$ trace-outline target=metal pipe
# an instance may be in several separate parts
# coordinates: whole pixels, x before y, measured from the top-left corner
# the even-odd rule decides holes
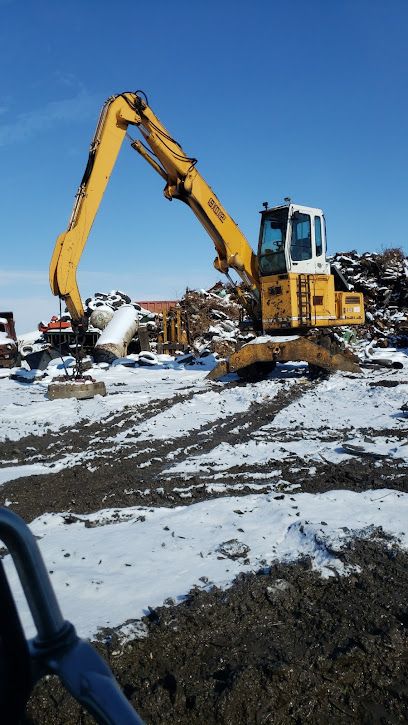
[[[137,332],[139,323],[139,317],[138,312],[132,304],[125,304],[118,308],[105,328],[99,338],[94,350],[94,356],[96,360],[101,361],[106,360],[111,361],[121,357],[126,356],[128,345]]]

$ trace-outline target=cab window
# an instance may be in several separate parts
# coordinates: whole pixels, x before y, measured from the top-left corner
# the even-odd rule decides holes
[[[309,215],[299,212],[295,212],[292,219],[291,248],[290,246],[291,259],[294,261],[304,261],[312,258],[311,227],[311,220]]]
[[[315,234],[316,256],[322,255],[323,251],[322,235],[322,231],[321,218],[316,216],[314,220]]]
[[[286,220],[277,218],[266,218],[263,222],[262,236],[260,248],[259,261],[261,274],[277,274],[286,272],[286,264],[284,248],[285,248],[286,230]]]

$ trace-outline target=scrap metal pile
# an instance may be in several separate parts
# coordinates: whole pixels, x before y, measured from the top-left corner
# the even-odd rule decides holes
[[[234,287],[218,282],[208,290],[187,290],[180,303],[185,315],[187,323],[190,343],[193,349],[198,352],[208,349],[222,357],[229,355],[245,342],[253,338],[255,334],[242,332],[240,325],[242,314],[242,307],[238,302]]]
[[[337,267],[346,279],[350,288],[363,293],[365,301],[366,317],[366,325],[338,331],[338,335],[347,337],[349,331],[352,338],[364,339],[368,342],[374,341],[377,347],[408,347],[408,259],[400,249],[390,249],[380,253],[369,253],[359,254],[354,251],[343,253],[336,253],[331,259],[331,264]],[[180,303],[187,313],[191,341],[194,348],[200,351],[205,347],[223,357],[231,353],[254,336],[248,330],[245,334],[239,324],[242,311],[232,286],[219,282],[209,290],[188,291]]]
[[[219,357],[224,357],[232,353],[243,344],[254,337],[254,333],[242,331],[242,309],[232,286],[219,282],[208,290],[187,290],[178,304],[180,310],[182,324],[191,350],[197,354],[207,351],[215,352]],[[97,333],[96,339],[112,318],[113,314],[122,307],[131,305],[138,313],[139,323],[139,334],[142,325],[148,332],[151,350],[156,351],[162,337],[163,327],[163,313],[149,311],[136,302],[132,301],[129,295],[119,291],[107,293],[98,292],[84,301],[84,308],[89,321],[88,333]],[[54,316],[50,323],[41,322],[39,328],[48,340],[55,338],[59,331],[70,329],[70,313],[66,313],[59,318]],[[171,310],[166,310],[163,302],[163,311],[166,317],[171,316]],[[185,351],[185,346],[180,346],[180,352]]]
[[[104,329],[99,327],[99,319],[105,315],[110,319],[115,311],[124,305],[132,305],[138,313],[140,323],[151,323],[153,327],[156,317],[156,315],[148,310],[141,307],[139,303],[132,301],[130,296],[118,290],[114,290],[109,293],[105,293],[97,292],[93,297],[89,298],[85,301],[85,311],[87,316],[89,316],[90,322],[93,326],[99,329]]]
[[[96,292],[93,297],[87,298],[84,303],[85,313],[89,320],[90,329],[103,330],[107,323],[112,317],[114,312],[122,306],[131,304],[139,314],[139,321],[142,323],[154,323],[156,316],[148,310],[141,307],[141,305],[132,301],[130,296],[118,290],[113,290],[108,293]],[[68,311],[60,317],[54,316],[50,322],[43,321],[39,325],[40,332],[48,332],[52,330],[67,329],[71,327],[71,318]]]
[[[366,324],[360,328],[355,328],[355,332],[358,337],[376,341],[376,345],[380,347],[408,347],[408,259],[401,249],[387,249],[382,253],[365,253],[361,255],[354,251],[343,253],[335,253],[330,262],[339,269],[348,281],[350,288],[363,293],[365,302],[366,318]]]
[[[330,263],[337,267],[346,279],[350,289],[364,293],[367,323],[362,327],[342,328],[337,336],[351,342],[355,339],[358,347],[367,343],[380,347],[408,347],[408,260],[400,249],[389,249],[382,253],[369,253],[359,254],[355,251],[334,254]],[[174,344],[171,354],[183,353],[190,349],[194,355],[213,353],[220,358],[226,358],[256,336],[243,319],[243,311],[233,285],[218,282],[208,290],[188,290],[175,308],[187,343],[178,347]],[[95,340],[87,350],[95,358],[93,346],[99,342],[101,333],[114,314],[125,306],[138,318],[138,330],[136,337],[141,335],[143,328],[148,338],[147,347],[139,345],[138,349],[129,344],[128,353],[149,350],[153,353],[160,352],[160,343],[163,339],[163,324],[171,318],[169,310],[161,314],[144,309],[127,294],[116,290],[108,293],[99,292],[85,300],[84,306],[89,320],[89,334],[94,336]],[[70,314],[65,314],[60,317],[53,317],[51,323],[40,323],[39,328],[43,335],[34,343],[20,348],[30,367],[44,369],[51,358],[59,356],[58,347],[52,340],[57,333],[70,333]],[[36,357],[30,362],[27,355],[36,351],[36,356],[42,356],[46,347],[48,357],[40,364]]]

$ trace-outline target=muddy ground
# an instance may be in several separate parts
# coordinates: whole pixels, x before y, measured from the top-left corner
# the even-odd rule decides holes
[[[308,561],[290,565],[277,564],[256,574],[243,576],[227,591],[194,591],[182,605],[159,608],[146,621],[148,637],[122,645],[114,631],[106,631],[97,645],[110,664],[128,698],[148,723],[337,723],[396,723],[408,721],[408,554],[401,552],[379,530],[372,541],[358,542],[340,554],[344,562],[358,567],[351,577],[323,579],[312,570]],[[1,444],[2,465],[56,461],[65,453],[81,455],[92,447],[96,456],[56,473],[20,478],[0,487],[0,504],[8,504],[28,522],[45,512],[69,512],[70,517],[112,506],[174,506],[228,494],[228,486],[235,496],[254,492],[245,486],[253,474],[269,474],[282,481],[282,496],[290,492],[292,483],[300,486],[296,491],[321,492],[341,487],[357,491],[386,487],[408,491],[408,470],[402,461],[359,456],[335,465],[323,459],[314,463],[314,472],[298,457],[267,464],[231,468],[215,476],[210,470],[199,474],[168,474],[169,465],[208,452],[221,442],[239,443],[262,437],[258,429],[272,421],[276,414],[319,383],[306,380],[293,387],[283,381],[279,395],[261,405],[254,403],[247,411],[202,426],[199,431],[171,440],[139,441],[132,437],[132,426],[176,404],[177,397],[114,413],[105,423],[84,423],[71,430]],[[70,724],[88,722],[78,707],[53,679],[38,685],[29,705],[29,722]],[[118,431],[130,433],[116,450],[108,440]],[[338,432],[326,429],[315,432],[323,440],[337,440]],[[303,437],[302,429],[291,421],[290,440]],[[367,429],[361,432],[372,440],[389,432]],[[406,437],[406,430],[391,430],[390,437]],[[219,479],[226,486],[218,492],[210,485]],[[286,435],[281,430],[267,433],[268,437]]]
[[[357,457],[335,465],[324,459],[313,464],[313,476],[309,465],[296,456],[284,461],[232,467],[222,472],[168,473],[168,469],[189,457],[203,455],[222,442],[234,445],[253,440],[302,440],[305,431],[293,421],[288,421],[288,429],[263,432],[259,429],[271,422],[276,414],[320,383],[304,380],[295,387],[282,384],[282,389],[275,398],[261,404],[253,403],[247,411],[205,424],[199,429],[178,438],[139,442],[131,435],[133,427],[184,400],[200,394],[195,391],[190,394],[152,402],[134,409],[123,410],[110,416],[108,422],[88,423],[42,436],[32,436],[0,444],[1,458],[4,464],[57,463],[64,454],[81,454],[92,449],[95,453],[90,462],[85,461],[55,473],[19,478],[3,485],[0,490],[0,505],[11,501],[14,510],[28,521],[45,512],[91,513],[108,506],[174,506],[226,495],[229,485],[236,495],[245,495],[251,492],[245,485],[256,473],[265,476],[265,491],[269,490],[267,482],[269,473],[290,485],[297,484],[296,492],[320,492],[340,488],[358,491],[388,487],[408,491],[408,470],[397,461],[372,457]],[[376,436],[406,439],[406,426],[400,430],[359,429],[360,433],[375,441]],[[323,441],[338,440],[338,432],[323,428],[314,435]],[[118,447],[108,440],[120,431],[123,435],[129,430],[129,442],[125,438]],[[227,487],[217,492],[213,488],[214,481],[221,481]],[[235,489],[237,482],[242,483],[242,489]],[[245,383],[232,383],[237,387]]]
[[[130,643],[121,648],[114,636],[98,647],[108,661],[122,688],[141,716],[149,723],[209,723],[231,725],[238,723],[399,723],[408,721],[408,556],[380,538],[378,542],[361,542],[343,553],[343,561],[362,568],[350,577],[335,577],[325,580],[311,570],[308,561],[293,565],[275,565],[267,572],[242,577],[227,591],[193,591],[185,604],[155,609],[147,622],[149,633],[147,638]],[[92,722],[55,681],[49,681],[38,686],[30,702],[28,723],[72,724]]]

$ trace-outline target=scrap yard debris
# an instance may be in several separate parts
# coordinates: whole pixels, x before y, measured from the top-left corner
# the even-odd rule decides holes
[[[226,285],[222,282],[218,282],[208,290],[187,290],[180,303],[185,313],[187,319],[190,338],[194,349],[201,352],[205,349],[209,349],[223,358],[233,352],[241,345],[254,337],[252,333],[241,332],[242,308],[237,299],[237,295],[232,285]]]
[[[356,335],[365,337],[369,340],[376,340],[378,346],[389,346],[408,347],[408,259],[400,248],[392,248],[380,253],[365,253],[361,255],[354,251],[345,253],[336,253],[331,261],[333,265],[340,270],[347,280],[351,288],[363,293],[366,311],[366,325],[355,330]]]
[[[128,295],[118,290],[113,290],[108,293],[96,292],[93,297],[87,298],[84,303],[85,313],[89,320],[89,325],[91,330],[103,330],[113,315],[115,311],[124,305],[132,305],[139,314],[139,318],[141,322],[149,322],[154,324],[155,314],[146,309],[142,308],[140,304],[132,301]],[[68,312],[58,318],[55,314],[48,323],[44,321],[39,323],[38,328],[41,332],[57,331],[71,328],[71,318]]]
[[[0,367],[10,368],[18,364],[19,360],[19,356],[13,316],[13,312],[0,312]]]
[[[208,290],[188,290],[179,301],[154,301],[151,311],[122,291],[98,292],[84,301],[84,308],[90,324],[82,340],[84,353],[101,362],[102,358],[95,351],[99,338],[118,310],[134,310],[135,323],[128,347],[118,347],[119,352],[103,359],[107,363],[129,356],[128,364],[155,365],[158,360],[157,354],[168,353],[175,357],[189,354],[194,358],[211,354],[215,360],[227,357],[257,336],[244,316],[234,285],[219,281]],[[376,363],[378,358],[375,348],[397,348],[408,347],[408,260],[400,249],[389,249],[381,253],[335,253],[330,264],[340,272],[350,289],[363,293],[366,307],[366,324],[360,327],[336,329],[336,337],[367,360]],[[50,321],[39,323],[40,336],[31,335],[31,339],[20,341],[19,349],[25,368],[45,370],[50,363],[62,354],[74,356],[77,343],[68,312],[59,317],[53,316]]]

